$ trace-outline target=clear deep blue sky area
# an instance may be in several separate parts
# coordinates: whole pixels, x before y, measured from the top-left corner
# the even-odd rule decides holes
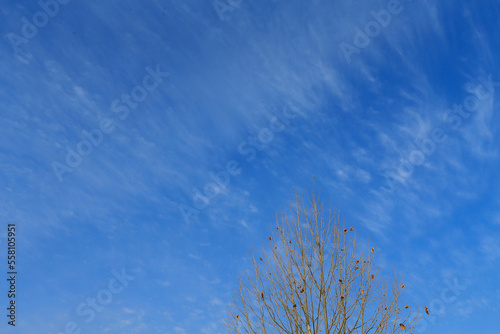
[[[362,244],[376,246],[378,259],[388,272],[397,268],[407,288],[405,298],[432,311],[418,323],[418,333],[499,333],[500,295],[500,110],[500,2],[496,0],[472,1],[440,0],[214,0],[159,1],[3,0],[0,24],[0,332],[26,334],[117,333],[205,334],[226,332],[222,320],[239,274],[249,266],[249,255],[269,236],[271,223],[295,193],[321,189],[321,200],[338,209],[346,224],[355,227]],[[15,238],[15,266],[8,270],[9,224],[15,227],[9,236]]]

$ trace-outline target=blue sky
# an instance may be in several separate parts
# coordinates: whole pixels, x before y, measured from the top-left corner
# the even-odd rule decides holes
[[[1,6],[0,172],[0,259],[5,277],[7,223],[17,223],[18,271],[17,326],[13,330],[6,322],[7,293],[2,292],[2,331],[21,333],[137,333],[223,333],[222,319],[238,276],[248,265],[248,255],[268,235],[276,210],[281,210],[296,190],[310,192],[313,174],[323,200],[340,208],[348,225],[355,224],[360,238],[376,246],[383,265],[399,268],[407,287],[407,297],[419,305],[430,305],[433,315],[420,322],[420,333],[497,333],[500,295],[500,251],[499,102],[499,1],[459,2],[450,0],[314,1],[242,0],[133,1],[90,2],[41,0],[44,9],[37,1],[8,1]],[[8,291],[6,279],[1,279],[1,291]]]

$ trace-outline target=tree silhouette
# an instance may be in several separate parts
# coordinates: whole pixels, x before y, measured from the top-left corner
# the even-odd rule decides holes
[[[276,215],[276,225],[268,239],[269,247],[267,251],[263,246],[261,257],[252,256],[252,268],[239,278],[239,282],[225,322],[229,333],[327,333],[413,333],[418,315],[410,315],[411,308],[400,304],[403,287],[395,273],[391,280],[381,278],[381,269],[373,263],[376,250],[372,246],[368,252],[357,241],[355,228],[341,226],[339,215],[333,214],[331,208],[327,216],[313,189],[307,203],[297,194],[296,201],[290,203],[290,215]]]

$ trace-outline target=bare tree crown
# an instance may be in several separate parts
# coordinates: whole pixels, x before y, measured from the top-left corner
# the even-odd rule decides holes
[[[268,240],[269,248],[263,247],[261,256],[252,258],[252,268],[241,277],[226,319],[226,325],[229,333],[285,333],[289,334],[338,333],[414,333],[414,325],[417,317],[414,312],[410,318],[411,308],[399,304],[403,286],[395,274],[392,280],[382,279],[380,270],[373,262],[376,250],[373,246],[369,250],[364,250],[357,241],[355,227],[341,226],[338,212],[336,216],[331,210],[325,215],[323,205],[313,191],[307,203],[297,195],[296,201],[290,203],[290,213],[276,217],[276,223]]]

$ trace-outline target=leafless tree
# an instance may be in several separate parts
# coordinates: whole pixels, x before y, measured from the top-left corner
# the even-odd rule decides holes
[[[417,317],[410,307],[401,304],[402,291],[405,287],[395,273],[391,279],[383,279],[381,268],[374,264],[375,247],[364,249],[358,242],[354,228],[341,225],[338,211],[335,215],[331,209],[326,215],[322,204],[313,191],[307,202],[298,195],[296,201],[290,203],[290,216],[285,213],[276,216],[276,225],[271,233],[267,250],[263,247],[261,256],[252,256],[252,268],[241,277],[225,322],[229,333],[304,333],[308,334],[319,333],[413,333]]]

